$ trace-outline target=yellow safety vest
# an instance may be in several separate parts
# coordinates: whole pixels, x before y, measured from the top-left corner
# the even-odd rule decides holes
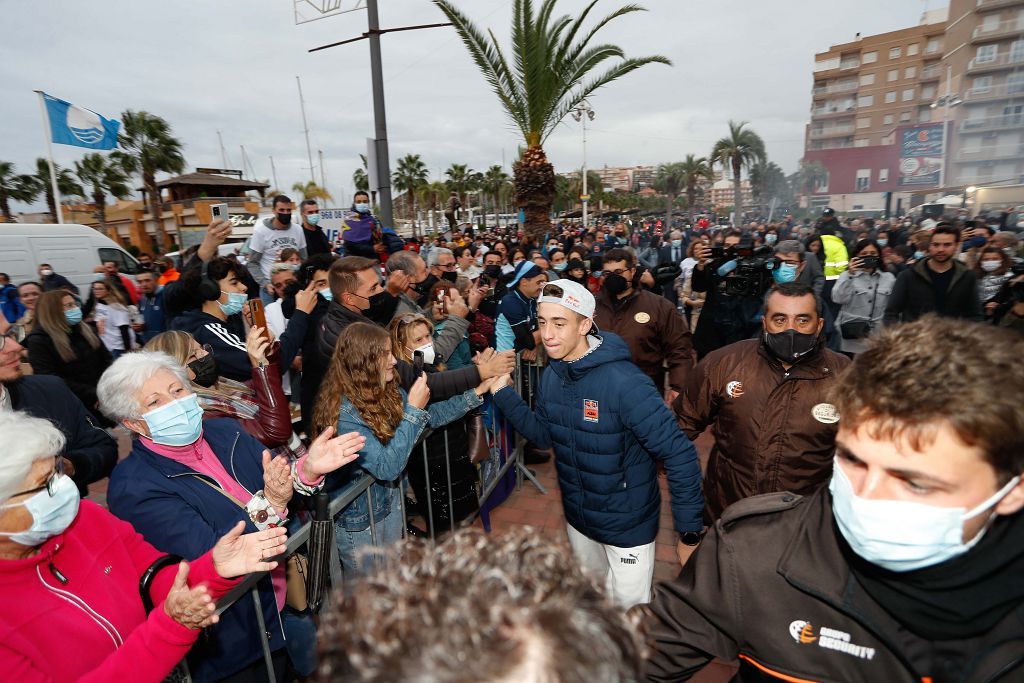
[[[842,272],[846,271],[848,266],[848,252],[845,244],[840,238],[834,235],[822,235],[821,238],[824,251],[824,275],[826,280],[837,280]]]

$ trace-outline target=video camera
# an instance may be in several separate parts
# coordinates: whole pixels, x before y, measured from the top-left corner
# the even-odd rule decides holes
[[[747,239],[734,246],[729,247],[711,246],[711,256],[713,265],[716,269],[726,262],[736,260],[736,267],[725,276],[724,293],[729,296],[763,296],[773,283],[772,275],[779,262],[774,255],[773,248],[767,245],[755,247],[752,240]]]

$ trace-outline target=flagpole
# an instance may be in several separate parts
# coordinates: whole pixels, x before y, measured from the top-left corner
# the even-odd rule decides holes
[[[61,200],[55,170],[55,166],[53,160],[51,127],[42,91],[37,90],[35,91],[39,96],[41,109],[44,125],[44,136],[46,140],[47,150],[48,154],[47,159],[50,173],[57,223],[63,225],[63,214]]]

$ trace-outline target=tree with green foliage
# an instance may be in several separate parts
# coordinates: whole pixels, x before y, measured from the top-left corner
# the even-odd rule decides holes
[[[35,200],[38,195],[42,190],[39,179],[33,175],[16,173],[13,162],[0,161],[0,210],[6,222],[13,222],[13,215],[10,206],[10,200],[26,203],[30,203]]]
[[[57,208],[54,195],[49,162],[46,158],[39,157],[36,161],[36,168],[35,179],[45,197],[48,210],[53,222],[57,223]],[[85,196],[83,190],[71,170],[63,168],[54,162],[53,167],[57,182],[57,188],[59,193],[62,198]]]
[[[411,204],[411,213],[410,218],[415,221],[417,205],[417,191],[424,185],[428,183],[429,174],[426,166],[419,154],[408,154],[398,160],[397,168],[392,175],[392,184],[397,190],[408,194]]]
[[[91,199],[96,208],[96,217],[101,232],[108,234],[106,219],[107,196],[111,195],[118,199],[127,199],[131,194],[128,174],[116,158],[96,153],[87,154],[80,160],[75,162],[75,174],[83,187],[89,189],[85,192]]]
[[[543,148],[544,142],[572,109],[600,88],[643,66],[653,63],[672,64],[666,57],[627,58],[620,47],[609,44],[593,44],[596,33],[620,17],[644,9],[632,3],[619,8],[588,29],[583,28],[598,0],[593,0],[574,16],[554,15],[557,0],[543,0],[535,11],[534,0],[512,0],[511,60],[492,31],[483,31],[449,0],[432,0],[452,24],[508,116],[522,135],[527,148],[514,165],[516,202],[525,214],[524,233],[538,243],[550,229],[550,213],[556,190],[555,172]]]
[[[746,127],[748,122],[739,122],[729,121],[729,134],[716,142],[710,155],[711,163],[720,163],[724,171],[731,170],[734,193],[734,223],[739,224],[742,220],[742,196],[741,175],[743,170],[752,168],[757,162],[762,162],[766,159],[765,144],[758,134]]]

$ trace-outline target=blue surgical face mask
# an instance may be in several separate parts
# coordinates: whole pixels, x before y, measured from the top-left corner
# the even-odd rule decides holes
[[[775,233],[770,233],[765,235],[764,239],[767,245],[774,245],[777,241],[778,237]]]
[[[360,202],[354,204],[355,211],[361,214],[366,214],[370,212],[370,206],[368,203]]]
[[[599,271],[594,271],[592,272],[592,276],[596,278],[599,278],[603,276],[603,271],[597,270]]]
[[[333,294],[332,289],[331,291],[329,287],[319,291],[321,297],[328,301],[333,301]]]
[[[876,240],[877,243],[879,247],[883,247],[887,246],[888,242],[888,238],[881,238]]]
[[[183,446],[193,444],[200,438],[202,431],[202,409],[199,405],[195,393],[161,406],[142,415],[150,431],[150,439],[155,443],[168,446]]]
[[[306,219],[309,224],[315,226],[319,223],[320,219],[320,213],[313,213],[306,216]]]
[[[777,268],[773,270],[773,277],[777,283],[782,283],[792,282],[796,279],[798,267],[795,265],[788,263],[781,263]]]
[[[77,486],[69,476],[59,474],[54,481],[54,492],[52,496],[44,489],[22,502],[0,506],[5,509],[23,504],[32,516],[32,524],[27,530],[16,532],[0,532],[18,544],[30,547],[38,546],[50,538],[64,532],[77,516],[80,502],[80,496]]]
[[[562,272],[566,270],[568,263],[566,262],[560,262],[562,263],[553,264],[552,268],[557,272]]]
[[[923,259],[926,255],[926,253],[918,250],[914,252],[914,258],[915,260],[919,260]]]
[[[72,309],[65,309],[64,314],[67,322],[72,326],[77,325],[82,322],[83,316],[80,306]]]
[[[246,295],[242,293],[232,292],[225,292],[221,292],[228,295],[228,302],[224,303],[218,302],[221,309],[224,314],[230,316],[241,312],[247,299]]]
[[[908,501],[867,499],[856,496],[852,484],[840,465],[836,462],[830,486],[833,512],[839,530],[854,552],[871,563],[894,572],[906,572],[935,565],[966,553],[981,540],[995,516],[991,515],[985,526],[968,542],[963,542],[964,523],[995,507],[1020,481],[1020,477],[1014,477],[1001,489],[973,509],[941,507]]]
[[[672,241],[671,239],[671,244],[673,247],[677,247],[677,248],[682,246],[682,240],[680,239],[673,239]]]

